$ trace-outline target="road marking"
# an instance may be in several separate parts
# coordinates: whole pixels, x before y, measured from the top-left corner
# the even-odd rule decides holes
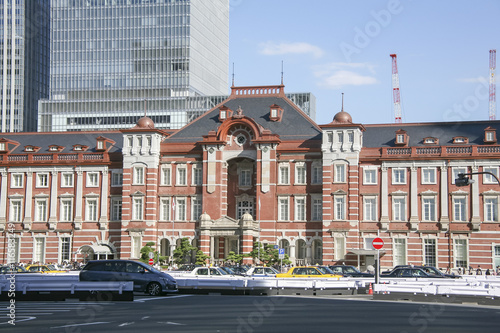
[[[171,322],[158,322],[156,323],[163,324],[172,325],[185,326],[186,324]]]
[[[18,320],[19,316],[16,315],[16,318],[15,323],[16,323],[32,320],[37,318],[35,317],[28,317],[24,319],[19,319]],[[0,322],[0,325],[4,325],[7,324],[12,325],[8,322]],[[21,317],[22,318],[22,315]]]
[[[131,325],[135,323],[136,322],[125,322],[127,323],[123,323],[117,326],[119,326],[119,327]]]
[[[95,322],[91,323],[88,323],[76,324],[60,326],[55,327],[51,327],[51,329],[56,328],[64,328],[71,327],[84,326],[100,324],[107,324],[110,322]]]
[[[178,298],[194,296],[192,295],[178,295],[174,296],[164,297],[151,298],[147,298],[137,299],[133,301],[135,302],[143,302],[152,300],[167,299]]]

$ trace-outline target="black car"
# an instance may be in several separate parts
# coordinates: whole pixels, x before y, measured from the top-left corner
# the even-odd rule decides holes
[[[80,281],[134,281],[134,291],[141,291],[154,296],[164,293],[178,292],[176,280],[169,275],[141,262],[130,260],[95,260],[88,262],[86,266],[82,269],[79,275]]]
[[[345,277],[374,277],[374,274],[360,272],[356,267],[348,265],[330,265],[332,266],[328,266],[334,273],[343,275]]]
[[[431,266],[425,266],[405,265],[398,265],[392,270],[399,268],[417,268],[422,270],[428,274],[432,277],[443,278],[460,278],[460,276],[459,275],[451,274],[445,274],[435,267]],[[382,275],[385,275],[390,273],[393,271],[387,271],[382,273]]]
[[[400,267],[393,269],[391,273],[382,274],[381,277],[384,278],[437,278],[442,278],[442,276],[439,276],[431,275],[427,273],[423,270],[419,268],[411,267]]]

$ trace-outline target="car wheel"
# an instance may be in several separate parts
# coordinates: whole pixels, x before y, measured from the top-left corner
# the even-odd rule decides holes
[[[147,293],[152,296],[157,296],[161,294],[161,286],[159,283],[155,282],[151,282],[147,287]]]

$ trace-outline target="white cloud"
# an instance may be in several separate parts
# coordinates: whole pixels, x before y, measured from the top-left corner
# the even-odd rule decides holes
[[[484,77],[480,76],[479,77],[473,78],[461,78],[457,79],[458,82],[471,83],[482,83],[488,80]]]
[[[312,54],[316,58],[322,57],[324,53],[322,49],[316,46],[312,45],[308,43],[301,42],[289,43],[276,43],[269,41],[260,45],[261,48],[260,53],[266,55],[272,55],[295,54]]]
[[[379,82],[374,75],[375,73],[374,66],[368,63],[330,63],[317,68],[314,73],[320,80],[317,84],[323,88],[332,89],[340,89],[345,86],[352,85],[356,86],[376,84]],[[368,71],[370,75],[363,74]]]

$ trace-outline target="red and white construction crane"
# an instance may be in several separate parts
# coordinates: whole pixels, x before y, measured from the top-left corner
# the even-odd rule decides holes
[[[394,108],[395,122],[398,123],[402,123],[402,113],[401,109],[400,96],[399,77],[397,65],[397,55],[395,54],[390,54],[390,55],[392,59],[392,78],[393,96]]]
[[[495,120],[496,118],[496,85],[495,80],[496,58],[496,51],[497,50],[493,49],[489,51],[489,66],[490,70],[489,91],[489,119],[491,120]]]

